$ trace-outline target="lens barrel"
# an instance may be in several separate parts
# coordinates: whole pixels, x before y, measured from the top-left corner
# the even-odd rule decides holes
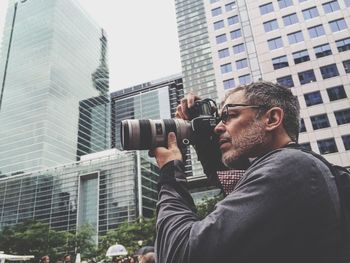
[[[191,123],[188,121],[180,119],[164,119],[154,120],[148,119],[134,120],[128,119],[130,120],[123,120],[120,125],[121,143],[123,150],[147,150],[152,149],[158,147],[167,147],[167,136],[169,132],[175,132],[177,139],[178,144],[182,144],[186,145],[190,144],[192,132]]]

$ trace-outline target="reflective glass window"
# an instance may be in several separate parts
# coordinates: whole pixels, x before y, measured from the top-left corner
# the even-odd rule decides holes
[[[223,35],[216,36],[216,43],[218,44],[226,42],[227,40],[226,34],[221,34]]]
[[[330,27],[333,33],[334,32],[340,31],[347,28],[347,23],[346,25],[345,19],[341,18],[343,19],[339,19],[332,21],[329,22]]]
[[[350,123],[350,108],[346,109],[337,111],[334,112],[334,114],[336,118],[337,124],[340,125]]]
[[[243,43],[241,44],[240,44],[233,46],[234,55],[235,54],[237,54],[245,51],[245,47]]]
[[[247,75],[240,76],[239,79],[240,84],[243,85],[251,83],[251,77],[248,73]]]
[[[302,72],[298,73],[298,77],[301,85],[302,85],[312,82],[316,81],[316,78],[313,70],[311,70],[313,69]]]
[[[345,98],[347,98],[347,96],[343,85],[340,85],[338,86],[327,88],[327,91],[330,101],[333,101]]]
[[[226,63],[228,64],[224,64],[220,66],[221,72],[223,74],[230,72],[232,72],[232,67],[231,63]]]
[[[330,55],[332,54],[331,48],[329,44],[327,44],[329,43],[318,46],[314,47],[315,56],[318,58]]]
[[[218,51],[219,58],[229,57],[228,56],[230,55],[229,50],[228,48],[225,48]]]
[[[278,57],[272,59],[272,61],[274,69],[278,69],[286,67],[290,66],[289,65],[288,60],[286,55]]]
[[[350,0],[344,0],[346,6],[349,7],[350,7]]]
[[[238,29],[230,32],[231,38],[231,39],[235,39],[241,37],[242,36],[241,29]]]
[[[311,148],[311,144],[307,142],[305,143],[301,143],[300,146],[304,149],[311,151],[312,149]]]
[[[343,61],[343,65],[346,73],[350,73],[350,60],[345,60],[347,61]]]
[[[323,79],[331,78],[332,77],[339,76],[339,74],[336,64],[331,64],[329,65],[325,65],[327,66],[320,67],[320,69]]]
[[[285,26],[291,25],[299,22],[298,18],[296,13],[292,13],[294,14],[290,14],[282,17],[283,21]]]
[[[236,7],[236,3],[235,2],[231,2],[227,4],[226,3],[225,8],[226,12],[228,12],[234,10]]]
[[[319,16],[319,13],[316,7],[311,7],[313,8],[304,9],[302,12],[305,20],[308,20]]]
[[[338,152],[338,150],[334,138],[328,138],[330,139],[318,140],[317,142],[319,150],[321,154],[327,154],[331,153]]]
[[[237,60],[236,63],[236,68],[239,69],[245,68],[248,67],[248,62],[246,58],[245,59]]]
[[[300,121],[300,132],[299,130],[300,133],[305,132],[306,132],[306,130],[305,123],[303,118],[301,118]]]
[[[343,134],[342,139],[344,146],[345,150],[350,150],[350,135],[344,135]]]
[[[313,27],[308,28],[308,30],[310,38],[314,38],[324,35],[325,33],[324,29],[322,25],[318,25]]]
[[[323,10],[324,8],[325,13],[330,13],[340,9],[340,7],[337,0],[333,1],[332,1],[322,4],[323,6]]]
[[[276,19],[272,20],[271,20],[263,23],[265,32],[268,32],[274,30],[278,28],[278,24]]]
[[[295,52],[291,55],[293,55],[294,63],[297,64],[311,60],[310,59],[310,58],[308,54],[308,51],[306,50],[300,50],[302,51]]]
[[[222,10],[221,7],[217,7],[219,8],[212,9],[211,12],[212,16],[215,17],[213,16],[217,16],[221,14],[222,14]]]
[[[337,40],[336,43],[337,48],[339,52],[343,52],[349,50],[350,50],[350,38],[344,38],[346,39]]]
[[[273,5],[272,3],[269,3],[259,6],[260,11],[261,15],[263,15],[274,11]]]
[[[223,81],[224,89],[227,90],[225,89],[230,89],[234,87],[235,87],[235,82],[233,78],[229,79]]]
[[[287,75],[287,76],[280,77],[276,79],[277,82],[282,85],[286,87],[294,87],[294,84],[293,79],[291,75]]]
[[[316,92],[312,92],[304,94],[304,98],[307,106],[311,106],[323,103],[323,102],[320,91],[314,91]]]
[[[289,44],[292,44],[300,42],[304,40],[303,35],[301,31],[296,31],[298,32],[291,33],[287,35],[288,37]]]
[[[224,28],[225,24],[224,26],[224,22],[225,21],[222,20],[214,22],[214,30],[218,30],[219,29]]]
[[[230,25],[232,25],[238,23],[239,21],[238,15],[237,15],[227,18],[229,26]]]
[[[282,38],[280,37],[279,37],[272,39],[268,40],[268,46],[270,50],[271,50],[283,47],[283,45]]]
[[[293,1],[291,0],[278,0],[279,8],[282,9],[287,7],[293,5]]]
[[[321,115],[311,116],[310,119],[314,130],[316,130],[324,128],[330,127],[330,125],[327,114],[319,114]]]

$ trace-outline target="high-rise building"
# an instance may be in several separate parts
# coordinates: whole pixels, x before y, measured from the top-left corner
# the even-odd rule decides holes
[[[166,77],[131,87],[111,93],[112,142],[112,146],[121,149],[120,132],[120,125],[123,120],[130,119],[169,119],[175,117],[176,107],[180,102],[180,99],[184,97],[182,79],[181,75],[174,75],[172,76]],[[185,161],[186,173],[191,176],[192,172],[192,167],[188,148],[187,160]],[[147,157],[147,152],[143,152],[146,159]]]
[[[5,174],[18,173],[37,170],[72,162],[79,160],[80,156],[110,148],[110,130],[109,123],[110,117],[108,88],[109,90],[107,59],[107,40],[105,32],[85,13],[75,0],[28,0],[24,1],[10,0],[9,2],[0,56],[0,79],[1,83],[0,100],[0,173]]]
[[[298,0],[175,0],[185,93],[193,91],[203,97],[222,98],[225,92],[238,86],[262,79],[280,83],[291,89],[298,98],[301,106],[301,130],[299,141],[304,146],[324,155],[331,162],[345,166],[350,166],[350,11],[350,0],[319,1]],[[201,175],[197,165],[194,169],[194,175]]]
[[[158,175],[158,168],[145,160],[137,152],[120,152],[115,149],[83,156],[80,161],[43,170],[0,178],[0,228],[17,224],[29,220],[37,220],[48,224],[51,229],[74,232],[84,224],[90,224],[96,231],[96,242],[99,235],[104,235],[109,230],[126,221],[133,222],[140,216],[148,217],[154,215],[157,198],[156,184]]]

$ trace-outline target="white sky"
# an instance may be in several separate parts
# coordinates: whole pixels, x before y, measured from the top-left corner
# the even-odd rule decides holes
[[[182,72],[181,67],[176,21],[174,0],[78,0],[82,6],[100,26],[106,30],[108,37],[108,58],[110,74],[110,91],[121,89]],[[7,7],[8,0],[0,0],[0,35],[1,39]]]

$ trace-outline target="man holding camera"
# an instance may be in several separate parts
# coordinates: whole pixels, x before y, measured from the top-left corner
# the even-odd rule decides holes
[[[159,263],[208,262],[257,262],[280,263],[342,262],[344,251],[350,251],[345,248],[345,240],[342,235],[340,205],[337,189],[331,172],[324,163],[311,155],[298,149],[297,144],[299,125],[299,107],[297,98],[293,96],[290,90],[277,84],[262,81],[239,87],[228,93],[222,103],[221,120],[214,129],[219,136],[219,145],[222,156],[222,163],[231,168],[239,158],[248,158],[253,161],[231,193],[217,205],[214,211],[203,220],[199,220],[195,213],[195,205],[187,189],[181,152],[178,147],[174,132],[168,135],[168,147],[159,147],[152,151],[161,170],[159,181],[159,201],[157,205],[157,233],[156,250]],[[177,108],[177,117],[187,119],[187,111],[193,104],[196,97],[190,94]]]

